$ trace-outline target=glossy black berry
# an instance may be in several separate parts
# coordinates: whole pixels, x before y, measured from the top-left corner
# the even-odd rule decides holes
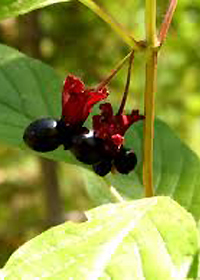
[[[72,142],[73,137],[78,133],[81,133],[82,130],[85,131],[85,128],[81,127],[82,128],[73,127],[69,125],[66,125],[63,119],[61,118],[57,123],[57,128],[59,135],[60,142],[64,147],[65,151],[66,150],[70,149],[73,143]]]
[[[118,172],[122,173],[123,174],[127,174],[134,169],[137,163],[137,159],[136,155],[133,151],[122,148],[118,155],[116,156],[114,160],[114,164]]]
[[[54,119],[50,118],[43,118],[34,121],[26,128],[24,133],[23,138],[26,144],[32,149],[39,152],[46,152],[55,150],[61,143],[60,135],[58,127],[58,121]]]
[[[73,144],[71,150],[71,151],[75,156],[78,160],[86,164],[93,164],[98,162],[102,160],[103,158],[105,153],[104,146],[104,142],[102,139],[98,138],[95,137],[93,131],[89,131],[89,133],[77,135],[73,137]]]
[[[93,168],[94,172],[100,176],[104,176],[108,174],[111,170],[112,165],[111,160],[107,159],[106,159],[104,160],[103,160],[100,162],[93,165]]]

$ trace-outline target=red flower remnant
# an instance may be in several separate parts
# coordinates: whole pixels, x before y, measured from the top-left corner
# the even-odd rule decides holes
[[[123,138],[120,134],[114,134],[116,135],[112,135],[111,137],[113,144],[117,146],[118,147],[119,147],[123,144],[124,140],[124,136]]]
[[[112,107],[110,103],[106,103],[100,105],[101,114],[93,116],[93,127],[95,134],[96,137],[106,140],[109,149],[115,149],[113,150],[120,149],[120,148],[124,141],[124,135],[128,128],[134,123],[140,120],[144,119],[144,116],[139,114],[139,110],[134,110],[128,115],[121,114],[117,115],[113,115],[113,111]]]
[[[106,88],[104,87],[98,90],[92,89],[85,89],[85,86],[83,82],[78,78],[73,75],[68,75],[64,83],[64,85],[62,93],[62,117],[64,118],[65,124],[70,125],[82,125],[87,118],[90,112],[91,112],[92,106],[96,104],[98,102],[104,99],[108,96],[108,92]]]

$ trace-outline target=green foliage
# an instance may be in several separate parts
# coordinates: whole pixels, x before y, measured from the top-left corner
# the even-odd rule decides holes
[[[59,117],[60,108],[60,94],[56,94],[60,91],[61,82],[52,69],[38,61],[35,61],[8,47],[1,45],[0,48],[0,76],[1,90],[0,95],[1,103],[0,101],[1,121],[0,125],[1,135],[1,139],[10,144],[17,146],[23,146],[22,136],[24,129],[31,120],[45,116],[50,116]],[[49,99],[50,95],[52,99]]]
[[[2,271],[5,276],[5,280],[20,279],[35,279],[42,276],[48,279],[80,279],[96,279],[100,277],[102,279],[131,279],[136,277],[139,280],[144,278],[149,279],[185,279],[191,266],[194,257],[198,249],[198,234],[195,223],[191,215],[170,199],[165,197],[154,197],[156,198],[145,199],[134,202],[129,202],[118,204],[110,204],[93,209],[87,213],[88,221],[81,224],[76,224],[69,222],[51,229],[25,244],[13,254]]]
[[[8,18],[9,17],[16,16],[27,13],[33,10],[40,8],[56,3],[62,2],[66,2],[69,0],[1,0],[0,11],[0,19]]]

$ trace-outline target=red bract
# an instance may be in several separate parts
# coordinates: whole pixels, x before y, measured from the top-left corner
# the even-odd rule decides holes
[[[93,116],[93,127],[95,134],[96,137],[106,140],[107,145],[107,149],[112,150],[120,149],[123,143],[125,133],[130,126],[134,123],[140,120],[144,119],[144,116],[139,114],[139,110],[134,110],[129,114],[126,115],[122,114],[117,115],[113,115],[113,111],[112,107],[110,103],[106,103],[100,105],[101,114]]]
[[[64,119],[66,125],[73,125],[77,126],[82,125],[87,118],[89,114],[91,111],[93,105],[100,101],[104,99],[108,96],[108,92],[106,88],[105,87],[101,89],[97,90],[93,89],[85,89],[84,83],[78,78],[73,75],[68,75],[65,81],[62,93],[62,116]]]

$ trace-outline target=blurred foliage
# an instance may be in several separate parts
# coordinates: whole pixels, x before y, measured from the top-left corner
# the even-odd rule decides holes
[[[53,66],[63,78],[70,72],[81,77],[89,85],[94,85],[98,83],[114,68],[118,61],[128,53],[129,49],[113,31],[100,19],[88,9],[76,1],[54,5],[37,11],[39,35],[39,42],[42,60]],[[200,62],[199,41],[200,15],[200,4],[198,0],[189,1],[184,0],[179,2],[168,37],[159,55],[158,74],[158,86],[156,100],[156,115],[167,122],[191,148],[200,155],[200,88],[199,84]],[[4,263],[12,251],[25,241],[44,229],[43,223],[45,216],[41,174],[41,170],[37,158],[31,154],[6,147],[1,145],[0,150],[0,245],[0,266]],[[84,187],[84,179],[78,168],[60,163],[59,178],[64,204],[66,211],[87,209],[90,202]],[[113,16],[138,38],[144,37],[144,16],[143,3],[139,1],[126,0],[114,1],[98,0]],[[0,26],[0,42],[13,46],[26,53],[31,53],[21,35],[24,31],[24,21],[31,15],[27,14],[16,19],[9,19],[2,22]],[[136,107],[142,108],[143,102],[144,78],[144,69],[143,54],[138,54],[135,59],[129,99],[127,103],[127,110]],[[110,100],[118,104],[124,88],[126,73],[126,66],[113,80],[110,85]],[[158,0],[158,27],[162,21],[167,3],[163,0]]]

